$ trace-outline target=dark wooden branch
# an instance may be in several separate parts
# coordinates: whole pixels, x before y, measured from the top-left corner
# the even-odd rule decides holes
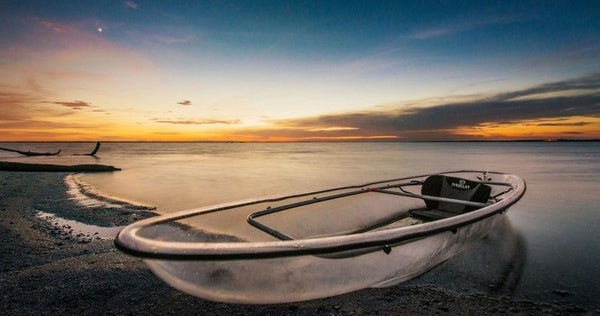
[[[52,156],[57,155],[62,151],[60,150],[54,153],[46,153],[36,152],[26,151],[28,152],[18,150],[0,147],[0,150],[3,150],[18,153],[22,155],[29,156]]]
[[[100,142],[97,142],[95,147],[91,153],[85,154],[74,154],[72,155],[78,156],[87,155],[91,156],[95,156],[98,151],[99,151],[101,144]]]
[[[96,146],[92,152],[87,155],[93,156],[97,153],[100,148],[101,144],[102,143],[98,142],[97,141]]]
[[[122,170],[112,166],[96,164],[67,165],[39,164],[20,163],[14,162],[6,162],[0,161],[0,171],[9,171],[32,172],[104,172],[117,171]]]

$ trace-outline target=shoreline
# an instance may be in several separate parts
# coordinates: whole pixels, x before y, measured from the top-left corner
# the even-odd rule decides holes
[[[37,215],[38,210],[61,218],[103,227],[125,225],[150,214],[133,213],[126,209],[79,206],[69,199],[64,178],[69,173],[23,172],[11,172],[1,171],[0,177],[0,302],[6,314],[50,314],[82,312],[88,314],[122,314],[127,313],[160,314],[196,314],[200,311],[213,314],[289,314],[298,315],[331,314],[466,314],[493,314],[502,313],[531,315],[544,314],[575,314],[589,312],[573,306],[564,306],[526,301],[516,301],[506,297],[493,297],[482,294],[465,294],[427,286],[401,285],[385,288],[371,288],[333,297],[303,302],[269,305],[247,305],[212,302],[182,293],[165,284],[150,272],[141,260],[116,251],[112,239],[104,239],[92,234],[69,234],[69,228],[54,225]]]

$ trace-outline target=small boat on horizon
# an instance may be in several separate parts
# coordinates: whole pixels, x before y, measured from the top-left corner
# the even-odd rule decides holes
[[[506,210],[524,195],[526,188],[525,181],[519,176],[498,172],[476,171],[452,171],[368,183],[276,197],[263,198],[172,213],[139,221],[124,228],[115,238],[115,245],[123,252],[142,258],[153,272],[171,286],[190,294],[215,301],[259,304],[301,301],[337,295],[369,287],[384,287],[394,285],[416,277],[455,255],[486,235],[501,219]]]

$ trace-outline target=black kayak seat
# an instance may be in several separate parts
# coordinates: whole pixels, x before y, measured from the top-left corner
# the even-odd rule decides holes
[[[486,203],[490,197],[491,190],[490,186],[482,183],[465,179],[443,175],[432,175],[425,179],[422,186],[421,193],[423,195],[446,198],[482,203]],[[434,220],[446,218],[472,211],[479,207],[456,203],[441,201],[429,200],[425,199],[426,208],[408,211],[412,216],[428,220]]]

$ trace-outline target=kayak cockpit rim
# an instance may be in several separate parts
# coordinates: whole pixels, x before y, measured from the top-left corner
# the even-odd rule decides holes
[[[508,187],[509,189],[495,196],[503,195],[501,199],[494,198],[494,202],[490,204],[479,203],[472,205],[473,202],[422,195],[410,192],[389,191],[401,185],[417,185],[417,182],[398,183],[387,185],[380,184],[425,178],[433,174],[423,175],[373,182],[361,185],[348,186],[277,197],[249,200],[240,202],[178,212],[151,218],[131,224],[119,232],[115,239],[116,247],[127,254],[149,259],[178,260],[234,260],[268,258],[308,255],[324,255],[353,250],[388,251],[394,246],[411,240],[425,237],[447,231],[455,232],[460,228],[503,212],[519,200],[526,190],[525,180],[517,176],[499,172],[491,172],[465,170],[437,173],[445,175],[460,173],[484,173],[481,183]],[[473,211],[444,219],[411,226],[364,232],[354,234],[338,235],[296,240],[287,235],[280,240],[256,242],[192,242],[155,240],[141,236],[138,232],[145,227],[244,206],[287,199],[352,189],[356,190],[308,200],[260,211],[248,215],[249,224],[263,225],[254,218],[303,205],[356,194],[375,192],[405,196],[423,199],[442,200],[450,202],[482,207]],[[486,181],[485,174],[506,175],[507,182],[496,182]]]
[[[406,183],[397,183],[379,187],[369,188],[333,195],[317,198],[317,197],[307,200],[289,204],[273,208],[269,208],[249,214],[247,218],[248,223],[253,226],[281,240],[292,240],[296,239],[286,234],[276,230],[256,220],[256,218],[267,215],[284,211],[303,206],[359,194],[363,194],[372,192],[388,194],[425,200],[452,203],[470,206],[483,207],[490,205],[490,203],[484,203],[448,198],[413,193],[404,190],[403,186],[422,185],[421,181],[413,181]],[[389,191],[394,188],[399,188],[402,192]],[[491,182],[477,181],[476,183],[488,184]],[[501,185],[510,185],[506,183],[501,183]]]

